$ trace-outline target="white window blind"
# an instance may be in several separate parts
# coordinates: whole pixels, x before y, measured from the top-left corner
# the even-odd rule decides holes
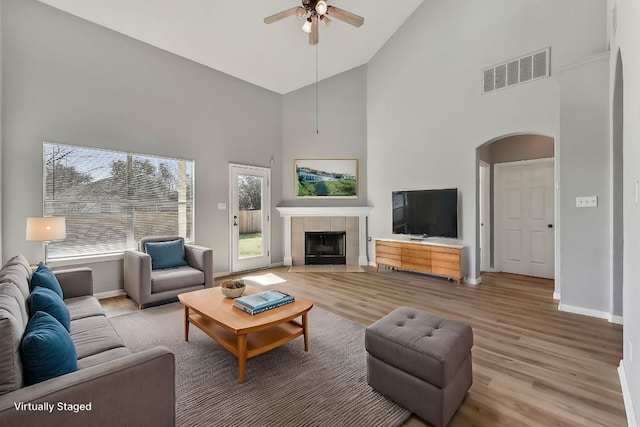
[[[181,235],[188,241],[193,241],[194,207],[194,161],[56,144],[44,143],[44,216],[66,216],[66,240],[50,243],[49,248],[49,259],[118,252],[136,247],[136,242],[146,235]]]

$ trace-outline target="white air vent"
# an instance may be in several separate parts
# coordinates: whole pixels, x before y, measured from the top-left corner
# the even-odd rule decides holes
[[[549,47],[542,50],[492,66],[483,70],[482,75],[482,93],[485,94],[496,90],[539,79],[549,77],[550,71],[550,49]]]

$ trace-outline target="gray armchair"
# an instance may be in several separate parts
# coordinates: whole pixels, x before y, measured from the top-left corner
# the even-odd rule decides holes
[[[205,247],[189,244],[184,244],[184,239],[179,236],[162,236],[158,237],[144,237],[139,241],[138,250],[129,250],[124,253],[124,289],[128,296],[134,300],[141,310],[147,304],[173,299],[181,293],[212,287],[214,282],[213,275],[213,257],[212,250]],[[184,247],[184,259],[186,265],[170,268],[160,268],[152,269],[152,259],[145,249],[147,243],[173,242],[179,239]]]

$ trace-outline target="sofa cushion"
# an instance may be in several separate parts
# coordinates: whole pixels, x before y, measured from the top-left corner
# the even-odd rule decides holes
[[[20,345],[24,331],[28,321],[25,301],[20,290],[12,283],[0,283],[0,395],[17,389],[23,387],[23,379],[22,366],[20,356]]]
[[[94,316],[104,316],[104,312],[98,300],[92,296],[82,296],[78,297],[65,299],[64,302],[69,310],[71,320],[74,320]]]
[[[72,372],[77,371],[77,356],[74,344],[67,330],[53,317],[46,312],[36,312],[27,325],[21,345],[21,357],[23,365],[24,381],[25,385],[31,385],[62,375]]]
[[[156,293],[185,288],[191,286],[204,285],[204,273],[201,271],[188,266],[170,269],[157,270],[151,271],[151,292]]]
[[[36,312],[41,311],[48,313],[61,323],[70,332],[70,320],[71,322],[69,311],[62,299],[56,293],[50,289],[39,286],[36,286],[27,300],[27,304],[29,308],[30,315],[33,316]]]
[[[18,310],[13,314],[22,320],[22,333],[30,317],[27,304],[21,290],[19,288],[15,283],[9,282],[7,283],[0,283],[0,298],[3,302],[0,303],[0,308],[7,308],[7,302],[11,300],[15,301],[16,305],[10,307],[14,307]]]
[[[0,282],[11,282],[16,285],[23,295],[24,299],[26,299],[30,292],[29,284],[32,276],[32,271],[27,261],[23,256],[19,255],[12,258],[6,263],[0,271]]]
[[[48,266],[47,266],[41,262],[39,265],[37,270],[33,273],[30,286],[31,290],[35,289],[35,287],[39,286],[51,289],[53,291],[58,294],[61,299],[64,298],[62,289],[55,275]]]
[[[71,336],[77,352],[78,359],[80,359],[100,353],[105,351],[124,346],[122,341],[110,324],[106,317],[102,316],[92,316],[71,321]]]
[[[147,242],[144,247],[147,254],[150,255],[152,263],[152,270],[181,267],[187,265],[185,260],[184,243],[180,238],[179,240],[174,240],[162,242]]]
[[[85,369],[92,366],[98,365],[123,357],[130,355],[131,351],[125,347],[119,347],[109,350],[105,351],[89,356],[82,358],[78,360],[78,370]]]

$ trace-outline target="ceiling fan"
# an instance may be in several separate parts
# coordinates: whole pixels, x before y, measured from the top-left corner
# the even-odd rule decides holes
[[[364,18],[337,7],[328,5],[326,0],[302,0],[302,6],[294,7],[264,18],[265,24],[271,24],[287,17],[295,15],[300,19],[306,19],[301,29],[309,34],[309,45],[317,45],[319,41],[318,27],[319,25],[318,21],[322,22],[328,27],[332,21],[331,17],[340,20],[356,27],[360,27],[364,22]]]

